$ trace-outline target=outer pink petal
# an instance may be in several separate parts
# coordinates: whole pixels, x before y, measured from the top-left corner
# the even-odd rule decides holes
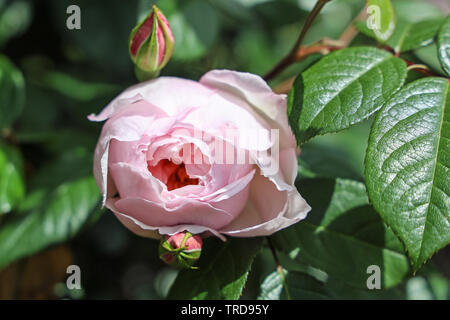
[[[213,207],[207,203],[202,203],[191,201],[187,201],[181,206],[175,209],[170,209],[161,204],[138,198],[121,198],[115,202],[115,206],[119,212],[132,217],[146,225],[155,227],[172,226],[182,224],[200,225],[214,229],[220,228],[231,220],[232,216],[225,211]]]
[[[295,147],[295,139],[288,124],[287,113],[287,104],[286,95],[275,94],[265,81],[260,77],[254,74],[225,70],[212,70],[204,75],[200,80],[201,83],[219,92],[228,99],[233,99],[233,96],[238,96],[252,108],[255,114],[261,116],[269,124],[271,128],[280,130],[280,145],[281,149],[288,147]]]
[[[249,237],[270,235],[299,221],[305,218],[310,209],[308,205],[295,188],[289,191],[279,191],[271,181],[260,175],[256,175],[250,187],[251,188],[249,201],[243,212],[231,223],[224,228],[220,230],[221,233],[238,237]]]
[[[119,112],[133,103],[141,100],[145,100],[158,107],[172,117],[187,108],[205,106],[209,98],[214,92],[195,81],[172,77],[159,77],[159,78],[137,84],[127,89],[119,95],[104,108],[98,116],[90,115],[89,119],[93,121],[103,121],[115,115]]]
[[[111,140],[115,139],[119,141],[139,141],[146,133],[153,132],[153,134],[162,134],[171,127],[173,121],[169,118],[164,118],[159,121],[155,121],[156,117],[161,116],[161,110],[144,101],[139,101],[116,113],[118,114],[109,120],[104,125],[95,150],[94,157],[94,169],[93,167],[94,176],[103,195],[103,205],[107,197],[113,195],[116,190],[108,190],[111,185],[108,181],[108,166],[109,148]]]
[[[117,115],[122,111],[127,109],[127,105],[141,100],[145,100],[162,110],[170,116],[175,116],[190,110],[186,115],[182,122],[192,125],[197,129],[207,131],[214,135],[220,134],[227,129],[237,129],[237,133],[244,132],[243,135],[239,140],[243,143],[247,142],[245,138],[247,131],[267,130],[269,128],[255,119],[251,110],[247,110],[231,99],[226,99],[216,92],[198,82],[185,79],[170,77],[161,77],[150,81],[144,82],[129,88],[122,93],[117,97],[97,116],[89,115],[89,119],[96,121],[101,121]],[[271,144],[261,141],[259,147],[266,150]],[[242,145],[243,149],[248,146]]]
[[[132,217],[119,212],[119,210],[115,206],[116,199],[108,199],[106,205],[127,228],[134,233],[140,236],[149,238],[160,239],[163,234],[172,235],[180,232],[187,231],[195,234],[208,233],[213,234],[219,238],[225,241],[225,237],[213,229],[207,227],[194,225],[180,225],[160,227],[149,226]]]
[[[185,224],[203,226],[212,229],[217,230],[228,224],[241,213],[248,199],[250,187],[247,183],[245,187],[237,192],[233,190],[228,190],[228,195],[222,194],[220,201],[203,202],[186,198],[181,200],[176,206],[169,202],[165,203],[151,201],[136,197],[124,198],[121,192],[121,198],[114,202],[114,208],[119,212],[135,219],[148,226],[158,227]],[[143,180],[144,185],[147,182]],[[234,186],[237,188],[242,186]]]

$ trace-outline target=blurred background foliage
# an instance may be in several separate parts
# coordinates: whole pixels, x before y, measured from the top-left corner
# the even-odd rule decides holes
[[[161,74],[197,79],[209,69],[224,68],[264,74],[289,51],[308,12],[314,4],[314,0],[111,0],[107,1],[71,0],[0,0],[0,298],[157,299],[165,298],[178,272],[165,266],[157,257],[157,241],[139,238],[120,225],[113,215],[100,209],[99,192],[92,177],[92,155],[102,125],[88,122],[86,115],[98,112],[120,91],[136,82],[127,48],[128,34],[155,2],[168,18],[176,40],[174,56]],[[299,169],[299,179],[340,177],[363,181],[363,163],[370,120],[342,133],[317,138],[303,148]],[[443,275],[449,277],[449,248],[438,254],[417,276],[390,290],[379,293],[350,289],[338,280],[330,279],[335,297],[350,298],[447,299],[450,294],[448,281]],[[310,43],[325,37],[337,39],[364,6],[363,0],[334,0],[325,7],[308,34],[305,42]],[[264,248],[254,263],[243,298],[277,298],[272,291],[266,292],[272,278],[276,278],[275,265],[268,249]],[[443,16],[448,8],[443,1],[393,0],[397,13],[410,21]],[[424,63],[441,72],[433,45],[411,52],[411,61]],[[66,268],[70,263],[81,266],[83,290],[68,291],[65,286]],[[270,84],[274,86],[305,69],[321,57],[317,54],[291,67]],[[81,9],[81,30],[67,30],[66,25],[66,7],[76,3]],[[318,286],[305,276],[305,269],[287,275],[308,286]],[[375,44],[374,40],[359,34],[353,44]],[[312,297],[300,289],[292,288],[298,298]],[[322,192],[320,187],[311,192]]]

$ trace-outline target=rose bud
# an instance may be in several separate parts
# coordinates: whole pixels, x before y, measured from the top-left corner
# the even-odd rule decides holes
[[[161,241],[159,251],[160,258],[169,265],[179,268],[189,268],[194,269],[193,265],[194,265],[201,255],[202,241],[201,237],[198,235],[193,236],[190,232],[181,232],[170,236],[166,236]]]
[[[139,79],[143,81],[157,77],[162,69],[168,62],[172,56],[174,40],[168,21],[159,9],[154,5],[149,15],[136,26],[131,32],[129,40],[129,50],[131,58],[136,66],[136,74]]]

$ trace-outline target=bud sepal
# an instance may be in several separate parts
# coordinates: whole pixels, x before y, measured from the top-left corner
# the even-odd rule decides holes
[[[193,266],[201,256],[202,240],[199,235],[193,235],[189,232],[182,232],[169,236],[165,236],[161,241],[159,249],[159,255],[162,260],[169,265],[182,269],[196,269],[198,268]]]

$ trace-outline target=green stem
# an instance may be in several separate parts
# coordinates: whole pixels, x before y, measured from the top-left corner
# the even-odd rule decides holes
[[[283,59],[270,71],[266,74],[263,78],[267,81],[273,78],[283,71],[288,66],[295,62],[296,57],[297,53],[300,48],[307,33],[316,18],[326,3],[331,0],[318,0],[312,10],[308,15],[295,44],[289,54]]]
[[[275,247],[273,246],[272,241],[270,237],[266,237],[268,244],[273,256],[276,265],[276,269],[280,276],[281,281],[284,289],[285,289],[287,297],[288,300],[292,300],[288,286],[285,278],[285,274],[284,269],[281,264],[278,258]]]
[[[136,66],[135,67],[135,74],[139,82],[144,82],[155,78],[158,77],[158,76],[160,72],[158,71],[154,73],[151,73],[143,70]]]

